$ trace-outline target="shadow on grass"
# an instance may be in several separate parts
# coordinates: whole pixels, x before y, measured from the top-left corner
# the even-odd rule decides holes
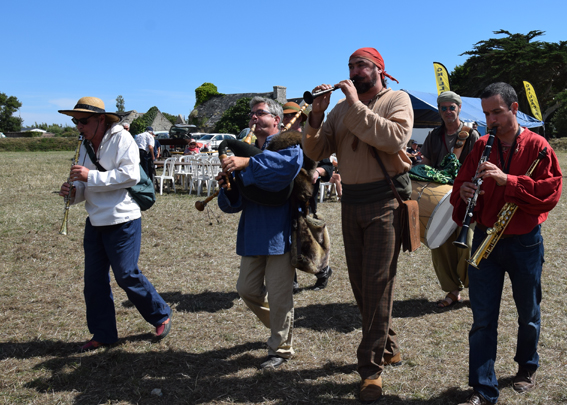
[[[433,313],[439,313],[456,310],[468,307],[470,308],[470,301],[467,300],[442,309],[437,307],[437,301],[431,301],[421,298],[419,299],[411,299],[403,301],[394,301],[392,316],[395,318],[415,318]]]
[[[339,375],[349,375],[355,373],[355,366],[329,362],[316,369],[293,369],[291,363],[277,370],[260,371],[255,368],[262,359],[250,353],[264,348],[264,342],[250,342],[236,347],[197,353],[171,351],[163,352],[131,353],[122,351],[119,346],[91,353],[47,360],[37,365],[35,370],[50,371],[50,376],[36,378],[26,383],[23,387],[47,394],[75,392],[74,404],[122,403],[153,404],[259,403],[294,404],[358,404],[358,382],[346,382]],[[386,395],[380,403],[397,404],[441,404],[454,403],[468,394],[458,389],[450,389],[431,399],[409,399]],[[151,395],[154,389],[161,389],[162,396]]]
[[[27,358],[48,356],[52,358],[38,364],[33,368],[41,375],[24,383],[24,387],[48,395],[56,393],[76,393],[74,404],[122,403],[155,404],[259,403],[269,402],[276,404],[358,404],[358,377],[350,378],[345,382],[344,376],[356,374],[356,366],[352,364],[323,363],[320,367],[308,369],[295,369],[292,361],[278,370],[260,371],[256,368],[263,358],[265,347],[264,342],[250,342],[232,347],[197,353],[177,351],[134,353],[124,351],[121,347],[123,342],[147,340],[152,334],[140,334],[123,339],[117,344],[109,348],[83,354],[76,354],[77,344],[58,341],[37,341],[0,345],[2,359],[13,357]],[[387,394],[388,377],[386,373],[384,404],[441,405],[463,401],[471,392],[451,387],[432,398],[404,398]],[[499,379],[499,385],[503,387],[511,385],[513,377],[507,376]],[[162,397],[151,395],[154,389],[161,389]]]
[[[295,316],[294,327],[306,328],[318,331],[333,330],[344,333],[349,333],[362,327],[361,318],[358,308],[355,304],[337,303],[331,304],[318,304],[310,305],[305,307],[295,308]],[[417,318],[428,314],[445,312],[470,307],[470,303],[468,300],[445,308],[437,308],[436,303],[423,299],[412,299],[404,301],[394,301],[392,315],[395,318]]]
[[[255,357],[251,352],[264,349],[264,342],[251,342],[239,346],[200,353],[192,353],[171,351],[165,352],[131,353],[122,351],[119,346],[87,354],[50,359],[37,365],[35,370],[50,371],[50,377],[37,377],[23,386],[50,395],[57,392],[77,392],[74,404],[92,404],[122,402],[144,404],[197,404],[226,402],[235,403],[262,403],[270,400],[276,403],[358,403],[355,399],[357,383],[339,384],[316,380],[329,378],[336,374],[348,374],[354,372],[354,367],[328,363],[315,370],[286,370],[285,366],[279,370],[259,371],[255,368],[261,361],[261,357]],[[159,397],[151,394],[154,389],[160,389],[163,395]],[[246,376],[241,377],[234,376],[244,369]]]
[[[238,292],[219,292],[205,291],[198,294],[183,294],[180,292],[170,292],[160,293],[161,297],[173,308],[177,311],[182,312],[205,312],[214,313],[223,310],[229,309],[234,306],[234,301],[239,298]],[[133,305],[128,299],[121,304],[125,307],[132,307]]]

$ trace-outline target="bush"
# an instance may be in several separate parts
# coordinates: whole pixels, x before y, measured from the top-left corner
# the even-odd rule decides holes
[[[217,88],[214,84],[210,83],[204,83],[195,90],[196,96],[196,100],[195,107],[199,106],[207,101],[211,98],[217,96],[223,96],[224,94],[218,92]]]
[[[37,137],[41,137],[43,133],[34,131],[28,131],[20,134],[20,137],[29,138]]]
[[[76,150],[78,138],[77,137],[71,138],[58,137],[48,138],[21,138],[0,138],[0,152],[16,152],[37,151],[41,151],[45,152],[50,151],[72,151]]]
[[[172,124],[173,125],[177,124],[176,123],[177,117],[171,114],[170,114],[163,112],[162,111],[162,115],[168,119]]]
[[[249,118],[248,114],[250,110],[249,104],[251,100],[250,98],[242,98],[237,101],[235,105],[226,110],[221,118],[217,123],[215,127],[215,132],[225,133],[229,133],[238,135],[241,130],[248,127],[249,122]]]
[[[130,126],[130,133],[133,135],[139,134],[145,131],[146,127],[151,126],[159,110],[155,105],[149,109],[145,114],[140,117],[133,120]]]

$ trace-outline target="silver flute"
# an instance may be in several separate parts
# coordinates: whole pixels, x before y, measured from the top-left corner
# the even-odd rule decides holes
[[[67,235],[68,215],[72,197],[71,196],[74,187],[71,178],[70,174],[67,181],[70,185],[69,193],[64,198],[65,203],[64,212],[64,216],[62,224],[58,234]],[[78,164],[79,155],[81,146],[83,141],[83,136],[81,132],[78,137],[78,141],[77,146],[74,157],[71,167]]]

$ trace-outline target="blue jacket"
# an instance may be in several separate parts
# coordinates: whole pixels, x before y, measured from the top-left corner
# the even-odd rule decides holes
[[[240,194],[236,203],[232,204],[222,189],[219,194],[218,203],[221,210],[227,213],[236,213],[242,211],[238,228],[236,253],[241,256],[274,255],[284,254],[290,250],[291,240],[291,220],[292,214],[289,199],[285,204],[275,207],[261,205],[245,199]],[[263,190],[270,191],[280,191],[290,184],[302,168],[303,162],[303,153],[301,147],[297,145],[278,151],[264,150],[274,135],[268,137],[263,147],[264,152],[250,158],[249,166],[236,175],[241,176],[244,186],[255,185]]]

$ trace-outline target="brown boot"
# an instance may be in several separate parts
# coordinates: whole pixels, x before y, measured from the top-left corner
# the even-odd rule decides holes
[[[382,395],[382,380],[380,375],[377,379],[365,379],[361,382],[360,391],[360,400],[363,402],[370,402],[378,400]]]
[[[520,366],[518,372],[514,378],[513,383],[513,388],[516,392],[521,393],[530,391],[535,388],[536,382],[535,375],[537,370],[531,370],[525,367]]]
[[[394,355],[393,356],[385,354],[384,355],[384,366],[394,366],[392,367],[398,366],[402,364],[402,360],[401,353],[399,352]]]

